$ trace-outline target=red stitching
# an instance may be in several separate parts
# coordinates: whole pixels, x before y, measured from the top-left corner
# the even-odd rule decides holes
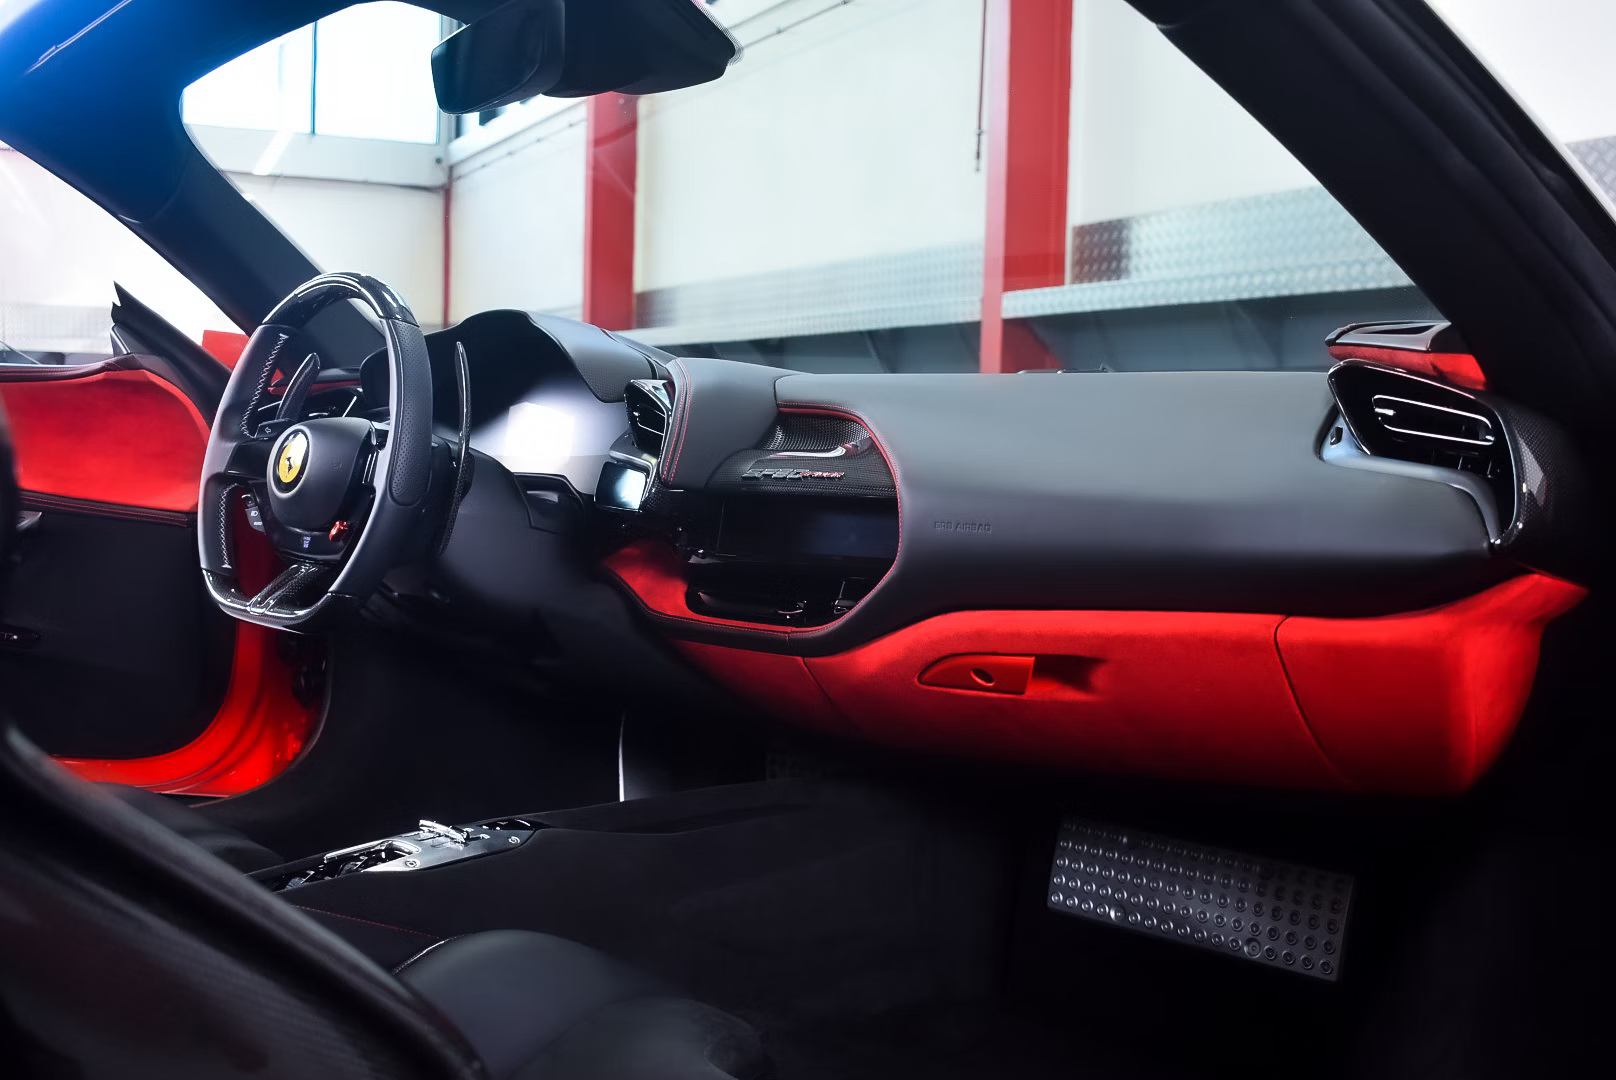
[[[675,483],[679,461],[682,457],[682,451],[685,444],[689,418],[693,401],[693,379],[683,357],[675,358],[676,365],[684,377],[683,411],[680,417],[677,444],[675,448],[673,459],[666,477],[667,481],[671,484]]]
[[[437,941],[443,940],[438,935],[360,917],[314,908],[299,904],[293,904],[302,910],[348,920],[428,938]]]

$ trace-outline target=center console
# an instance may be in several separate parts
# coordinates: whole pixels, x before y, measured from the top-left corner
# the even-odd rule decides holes
[[[885,790],[802,779],[729,785],[577,808],[520,812],[517,816],[454,826],[463,842],[431,824],[252,875],[304,915],[388,969],[447,939],[493,929],[543,932],[609,952],[721,1008],[791,1009],[801,1002],[863,1001],[870,987],[935,989],[980,961],[981,937],[961,930],[951,913],[983,903],[979,881],[997,898],[1007,845],[977,835],[979,817],[968,813],[966,836]],[[939,874],[959,887],[938,888]],[[984,979],[998,970],[985,962]]]
[[[539,827],[523,818],[501,818],[460,826],[450,826],[422,818],[416,830],[347,847],[253,873],[249,876],[277,893],[362,873],[397,873],[440,867],[466,860],[512,851],[527,842]]]

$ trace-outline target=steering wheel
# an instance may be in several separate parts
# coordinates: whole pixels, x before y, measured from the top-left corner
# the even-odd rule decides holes
[[[375,278],[351,273],[327,273],[306,282],[277,305],[251,337],[228,382],[213,423],[203,465],[198,507],[200,565],[211,598],[227,613],[243,621],[280,629],[305,630],[337,609],[366,598],[401,559],[425,515],[432,464],[432,386],[426,342],[413,314],[395,292]],[[316,313],[348,299],[365,304],[376,317],[385,340],[390,370],[388,421],[342,416],[300,420],[298,413],[321,364],[312,353],[296,367],[294,342]],[[232,538],[237,509],[246,509],[246,520],[262,530],[287,567],[267,585],[250,596],[243,591]],[[272,374],[278,370],[289,375],[275,416],[265,419]]]

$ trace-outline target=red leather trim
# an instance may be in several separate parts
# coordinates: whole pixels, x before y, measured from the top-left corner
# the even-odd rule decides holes
[[[1583,587],[1541,574],[1526,574],[1462,601],[1422,612],[1366,619],[1289,618],[1280,627],[1278,641],[1298,701],[1329,758],[1367,789],[1410,792],[1457,792],[1469,787],[1493,763],[1515,729],[1533,683],[1543,627],[1573,607],[1587,594]]]
[[[1345,619],[1221,613],[1005,611],[939,615],[842,654],[804,659],[680,642],[681,651],[716,679],[781,718],[831,729],[845,724],[862,737],[900,747],[1184,779],[1302,788],[1431,794],[1464,790],[1490,766],[1514,729],[1531,687],[1542,628],[1585,596],[1583,588],[1542,574],[1528,574],[1461,601],[1430,610],[1381,618]],[[920,675],[945,658],[973,653],[1035,657],[1025,693],[1009,694],[924,685]]]
[[[233,370],[248,343],[248,335],[234,332],[211,330],[204,330],[201,339],[201,347],[226,367]]]
[[[224,700],[210,725],[190,744],[167,753],[137,760],[59,759],[65,766],[88,780],[126,784],[166,793],[214,796],[237,795],[268,782],[292,763],[312,735],[318,711],[299,702],[292,692],[294,670],[278,648],[280,632],[237,622],[232,671]],[[239,506],[234,529],[236,559],[244,587],[254,591],[273,579],[276,559],[263,536],[245,526],[244,511]]]
[[[0,402],[10,419],[20,487],[26,492],[97,502],[187,513],[196,510],[199,473],[210,429],[193,404],[178,389],[148,372],[135,370],[95,370],[81,377],[42,381],[0,382]]]
[[[689,410],[694,394],[693,382],[682,357],[675,357],[672,365],[676,368],[674,414],[670,419],[668,436],[673,437],[670,444],[665,436],[665,446],[659,467],[664,481],[671,483],[676,473],[678,460],[682,453]]]
[[[1333,360],[1360,359],[1382,364],[1415,373],[1441,378],[1456,385],[1478,390],[1487,388],[1485,376],[1474,356],[1468,354],[1423,352],[1414,350],[1348,345],[1331,345],[1328,351]]]

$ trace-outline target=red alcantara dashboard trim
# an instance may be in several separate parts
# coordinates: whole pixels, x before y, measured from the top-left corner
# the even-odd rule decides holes
[[[1424,611],[1373,618],[1327,618],[1253,614],[1103,611],[973,611],[939,615],[837,655],[803,658],[681,641],[682,652],[717,681],[779,718],[900,747],[970,756],[1194,780],[1298,788],[1427,794],[1460,792],[1474,783],[1495,760],[1517,725],[1532,685],[1543,628],[1584,598],[1583,587],[1531,572],[1466,599]],[[1021,694],[924,685],[919,676],[941,659],[972,654],[1035,657],[1033,674]]]

